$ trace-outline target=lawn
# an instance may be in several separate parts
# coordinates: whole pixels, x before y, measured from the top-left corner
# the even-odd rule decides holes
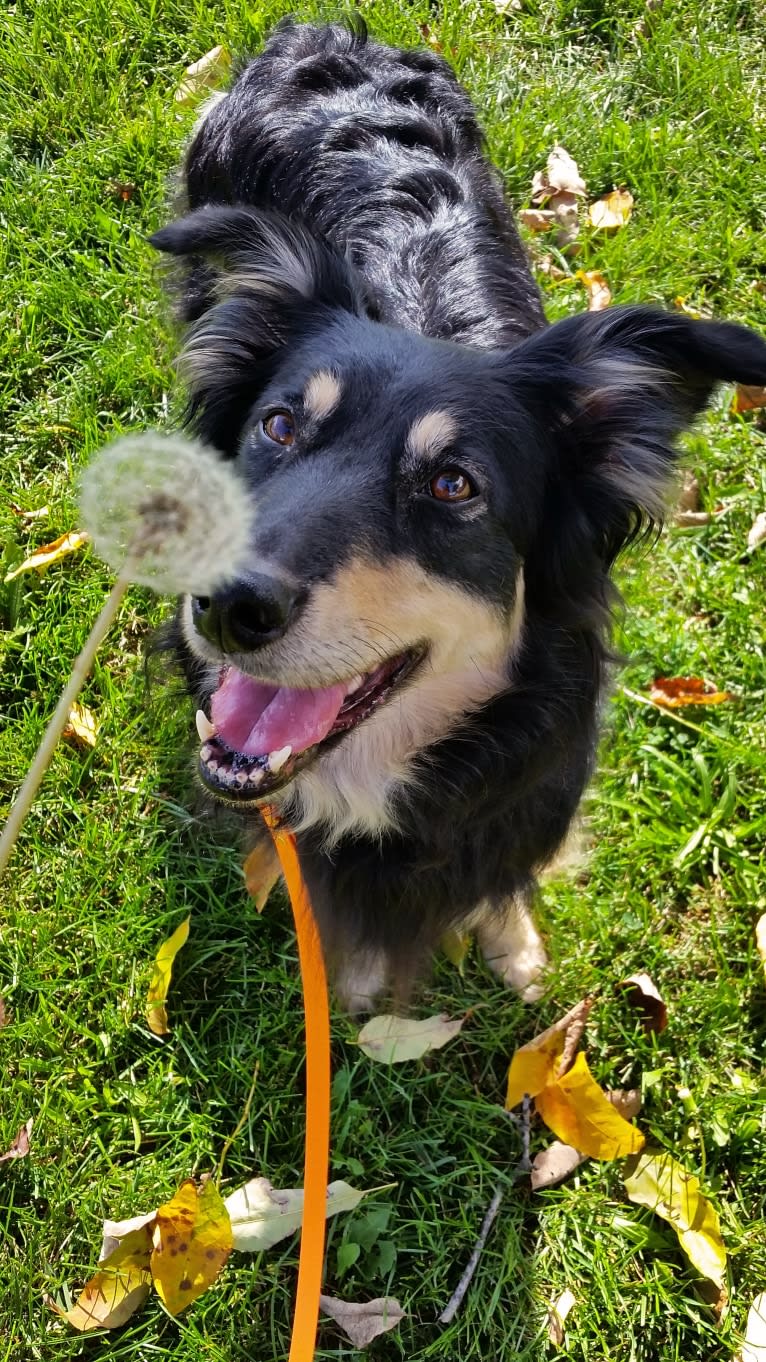
[[[330,1226],[325,1279],[329,1292],[356,1300],[392,1293],[409,1313],[402,1327],[371,1345],[373,1358],[472,1362],[547,1357],[546,1304],[568,1286],[576,1295],[563,1353],[582,1362],[724,1362],[734,1354],[752,1296],[766,1287],[764,979],[752,928],[766,905],[765,551],[745,554],[748,527],[766,504],[765,430],[731,412],[726,390],[684,444],[706,508],[726,508],[699,530],[673,528],[620,568],[627,609],[619,640],[627,660],[607,709],[600,770],[587,804],[588,859],[574,878],[547,885],[540,910],[554,963],[545,1000],[528,1008],[500,989],[474,957],[459,972],[444,960],[418,1002],[419,1013],[471,1011],[459,1040],[426,1060],[386,1070],[358,1053],[353,1024],[334,1016],[332,1174],[361,1186],[397,1185]],[[147,687],[141,654],[167,607],[132,589],[83,697],[102,725],[92,754],[62,743],[3,884],[0,911],[0,991],[11,1017],[0,1031],[0,1152],[33,1115],[30,1156],[0,1165],[0,1362],[84,1358],[229,1362],[287,1356],[297,1254],[292,1239],[256,1259],[235,1254],[215,1287],[175,1321],[154,1300],[121,1331],[83,1340],[47,1310],[43,1295],[81,1287],[95,1262],[103,1216],[129,1216],[164,1201],[186,1175],[214,1170],[258,1071],[253,1107],[225,1162],[227,1189],[263,1172],[278,1186],[300,1185],[303,1139],[301,1008],[295,941],[278,895],[260,917],[245,894],[236,842],[225,822],[199,809],[191,776],[190,708],[172,681]],[[19,0],[0,14],[2,125],[0,129],[0,369],[3,575],[31,548],[77,526],[75,476],[92,451],[115,433],[173,421],[180,404],[172,379],[173,342],[155,260],[144,238],[168,215],[172,172],[194,115],[172,101],[184,67],[219,42],[237,53],[255,49],[282,9],[218,0]],[[428,4],[373,0],[361,8],[376,36],[402,43],[439,42],[476,99],[513,203],[527,204],[531,178],[557,140],[575,157],[593,195],[625,183],[637,204],[627,228],[587,244],[580,264],[606,273],[615,302],[652,301],[766,326],[766,15],[758,0],[667,0],[647,20],[642,0],[525,0],[502,16],[490,0]],[[589,991],[598,995],[586,1035],[591,1066],[602,1085],[642,1087],[641,1129],[698,1174],[718,1210],[730,1257],[731,1310],[718,1322],[668,1225],[625,1200],[619,1165],[587,1163],[564,1185],[536,1194],[512,1181],[520,1140],[501,1110],[509,1055]],[[2,587],[0,783],[9,802],[110,581],[88,552]],[[188,912],[193,920],[170,997],[172,1036],[160,1042],[145,1028],[143,1001],[157,945]],[[706,676],[734,695],[726,705],[671,716],[640,702],[656,674]],[[434,1322],[454,1289],[496,1184],[507,1192],[464,1306],[446,1329]],[[650,970],[669,1003],[668,1030],[648,1035],[614,985],[638,969]],[[581,285],[542,277],[552,318],[585,306]],[[360,1356],[325,1324],[317,1358]],[[12,506],[49,512],[26,523]],[[533,1152],[549,1137],[535,1124]]]

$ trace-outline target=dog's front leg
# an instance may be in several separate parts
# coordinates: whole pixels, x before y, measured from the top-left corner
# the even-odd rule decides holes
[[[537,1001],[542,995],[545,987],[540,979],[549,963],[543,942],[535,924],[528,896],[517,895],[500,906],[482,906],[472,917],[468,925],[474,931],[483,955],[492,972],[526,1002]]]

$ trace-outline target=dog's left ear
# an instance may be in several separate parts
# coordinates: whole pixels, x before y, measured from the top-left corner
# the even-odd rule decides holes
[[[549,569],[557,570],[563,587],[574,571],[587,572],[594,558],[607,567],[627,542],[662,519],[664,495],[674,461],[673,440],[703,408],[718,381],[766,384],[766,343],[755,333],[733,324],[694,320],[645,307],[624,307],[570,318],[552,325],[520,345],[506,362],[514,396],[551,438],[553,446],[546,487],[547,556]]]
[[[285,347],[300,333],[342,312],[364,315],[372,310],[362,284],[346,260],[278,213],[241,206],[208,205],[160,230],[149,240],[157,249],[182,259],[186,268],[180,287],[182,320],[191,323],[178,364],[189,389],[189,419],[202,438],[227,454],[235,452],[239,434],[247,414],[282,357]]]

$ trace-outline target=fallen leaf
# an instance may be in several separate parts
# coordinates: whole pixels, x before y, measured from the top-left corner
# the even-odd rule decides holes
[[[125,1237],[111,1255],[99,1263],[99,1269],[69,1310],[64,1310],[49,1298],[49,1305],[76,1329],[83,1331],[99,1328],[116,1328],[124,1324],[139,1307],[144,1304],[151,1290],[151,1274],[149,1270],[151,1247],[151,1235],[147,1226]]]
[[[11,1019],[11,1013],[1,995],[0,998],[0,1030],[9,1023]]]
[[[742,1346],[737,1355],[736,1362],[766,1362],[766,1293],[761,1293],[754,1300],[749,1310]]]
[[[165,1006],[175,958],[177,953],[186,942],[189,934],[190,917],[187,917],[161,946],[157,952],[152,977],[147,995],[146,1016],[149,1028],[155,1035],[164,1035],[169,1033],[167,1014]]]
[[[180,106],[186,106],[193,103],[199,94],[206,90],[214,89],[222,83],[228,75],[231,64],[230,54],[221,44],[209,51],[201,58],[187,67],[181,83],[174,96],[175,103]]]
[[[153,1225],[157,1214],[156,1209],[148,1213],[139,1215],[120,1221],[104,1220],[102,1230],[102,1243],[99,1255],[99,1264],[103,1263],[111,1257],[128,1236],[133,1234],[137,1231]]]
[[[267,1178],[257,1177],[249,1181],[228,1196],[224,1203],[230,1218],[234,1248],[239,1251],[258,1252],[269,1248],[295,1232],[302,1225],[304,1194],[303,1189],[275,1189]],[[327,1217],[354,1210],[364,1198],[374,1192],[388,1190],[388,1186],[359,1191],[343,1181],[330,1183],[327,1189]]]
[[[660,1032],[664,1030],[667,1024],[667,1008],[651,977],[646,972],[639,972],[625,979],[617,985],[617,989],[624,992],[630,1004],[638,1008],[642,1013],[645,1030]]]
[[[748,551],[752,551],[761,545],[766,539],[766,512],[761,512],[756,518],[748,533],[747,544]]]
[[[714,1283],[720,1292],[725,1286],[726,1251],[722,1241],[718,1216],[713,1206],[700,1190],[699,1181],[665,1151],[649,1150],[637,1155],[624,1179],[627,1195],[631,1201],[647,1207],[668,1222],[676,1232],[684,1252],[701,1275]]]
[[[553,256],[549,253],[546,253],[535,262],[535,267],[539,272],[548,277],[553,281],[558,282],[571,276],[563,269],[555,263]]]
[[[460,1032],[465,1018],[450,1019],[447,1014],[439,1014],[422,1020],[386,1015],[377,1016],[370,1019],[358,1034],[357,1043],[368,1057],[379,1062],[389,1064],[418,1059],[430,1051],[444,1046]]]
[[[36,550],[5,576],[6,583],[29,571],[36,571],[41,574],[51,566],[71,554],[77,551],[90,541],[87,532],[72,531],[64,535]]]
[[[248,854],[243,864],[243,871],[247,892],[254,901],[258,912],[262,912],[274,887],[282,873],[273,843],[270,838],[259,841]]]
[[[759,917],[755,927],[757,948],[762,964],[766,972],[766,912]]]
[[[442,45],[436,35],[427,23],[423,23],[419,25],[419,31],[423,40],[429,44],[434,50],[440,53],[442,52]]]
[[[76,702],[71,707],[67,723],[62,732],[62,737],[75,742],[80,746],[95,747],[98,728],[98,722],[92,712],[87,708]]]
[[[206,1181],[200,1189],[191,1178],[182,1183],[171,1200],[158,1209],[153,1229],[150,1267],[154,1286],[170,1315],[177,1315],[207,1289],[217,1277],[225,1264],[233,1246],[233,1233],[228,1211],[212,1181]]]
[[[532,180],[531,199],[533,204],[539,205],[558,194],[569,194],[582,197],[586,195],[587,189],[579,171],[577,164],[563,146],[556,144],[548,157],[545,170],[536,172]]]
[[[548,208],[553,211],[557,230],[555,239],[558,247],[562,250],[572,244],[579,232],[579,205],[575,193],[568,191],[560,191],[548,200]]]
[[[596,230],[614,231],[626,225],[631,216],[634,202],[633,197],[628,190],[616,188],[609,193],[603,195],[588,206],[588,216],[591,224]]]
[[[581,1153],[600,1160],[611,1160],[638,1152],[646,1140],[640,1131],[621,1116],[591,1075],[584,1053],[578,1053],[571,1070],[543,1089],[535,1099],[536,1110],[543,1120],[560,1140],[571,1145]]]
[[[444,955],[457,969],[461,970],[464,962],[470,950],[472,939],[470,933],[465,933],[454,929],[445,933],[440,940],[440,947]]]
[[[572,1009],[555,1023],[516,1051],[509,1066],[506,1100],[506,1109],[510,1110],[526,1096],[534,1097],[559,1076],[571,1063],[593,1002],[588,998],[582,1000]]]
[[[718,691],[712,683],[698,677],[681,677],[673,678],[659,677],[654,680],[648,697],[657,704],[667,708],[677,708],[694,705],[717,705],[733,699],[731,693]]]
[[[604,310],[610,305],[612,295],[604,275],[598,271],[590,271],[578,270],[575,276],[585,287],[588,300],[588,311],[593,312]]]
[[[732,413],[739,414],[766,406],[766,387],[747,385],[737,385],[732,401],[731,408]]]
[[[353,1346],[358,1349],[365,1348],[373,1339],[397,1326],[406,1315],[396,1299],[388,1297],[378,1298],[366,1303],[345,1302],[325,1295],[320,1295],[320,1309],[343,1329]]]
[[[688,528],[704,526],[712,522],[713,516],[710,512],[704,511],[685,510],[681,509],[676,512],[674,522],[677,527],[684,528]]]
[[[678,296],[673,299],[675,308],[694,319],[700,319],[702,315],[701,311],[688,303],[686,296]]]
[[[535,208],[519,210],[518,218],[522,225],[534,232],[548,231],[555,222],[555,215],[552,211]]]
[[[107,188],[111,196],[124,202],[129,202],[134,196],[136,189],[135,184],[116,180],[109,180],[107,183]]]
[[[532,1163],[530,1175],[530,1183],[532,1190],[540,1190],[560,1183],[588,1158],[572,1146],[556,1140],[537,1154]],[[606,1096],[609,1101],[626,1121],[631,1120],[641,1108],[641,1095],[638,1089],[616,1089],[607,1091]]]
[[[686,469],[683,473],[682,481],[678,497],[678,509],[686,511],[695,511],[699,509],[700,501],[700,482],[691,470]]]
[[[21,519],[26,523],[31,523],[39,519],[43,519],[49,517],[49,508],[47,505],[40,508],[30,510],[26,510],[22,508],[15,503],[9,503],[12,513]]]
[[[549,1341],[559,1349],[564,1343],[564,1327],[566,1319],[577,1300],[571,1290],[567,1289],[548,1307],[548,1319],[547,1324]]]
[[[34,1118],[30,1117],[20,1128],[8,1150],[0,1156],[0,1163],[25,1157],[30,1153],[30,1139]]]
[[[618,1089],[608,1090],[606,1094],[608,1099],[619,1113],[626,1121],[630,1121],[640,1111],[642,1102],[640,1089]]]

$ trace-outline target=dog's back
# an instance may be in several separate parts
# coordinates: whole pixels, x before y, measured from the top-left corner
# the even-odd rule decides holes
[[[218,202],[277,209],[347,255],[368,283],[380,318],[427,334],[488,348],[513,344],[544,323],[542,307],[498,179],[482,152],[483,137],[472,105],[447,63],[433,52],[398,50],[369,41],[363,28],[299,26],[287,22],[278,29],[261,54],[245,68],[228,96],[209,111],[190,148],[185,171],[190,208]]]

